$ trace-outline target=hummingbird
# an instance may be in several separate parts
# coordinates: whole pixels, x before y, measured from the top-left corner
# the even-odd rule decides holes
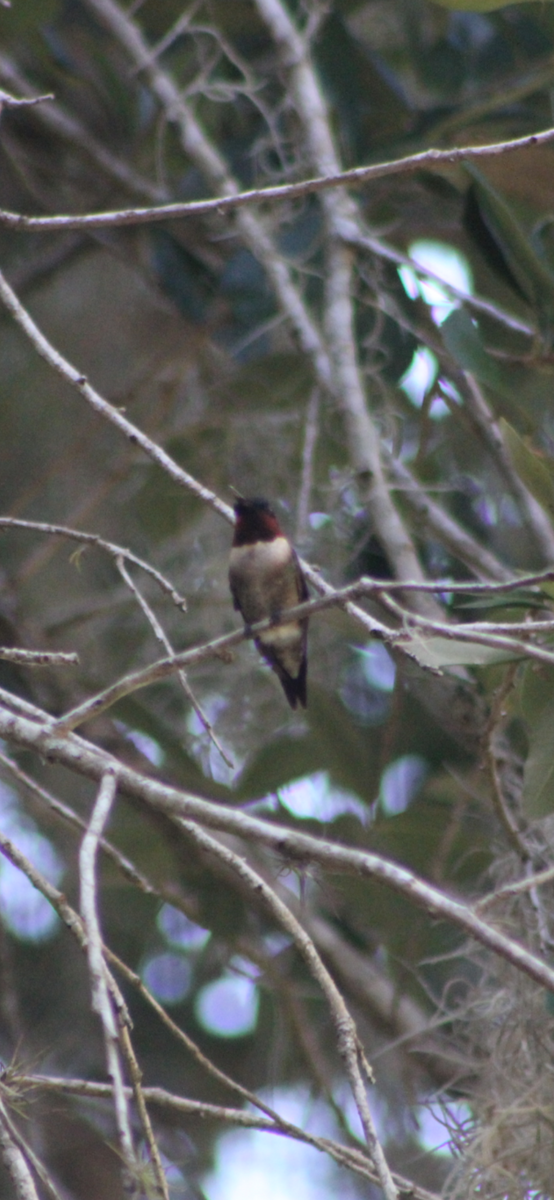
[[[235,609],[240,611],[247,628],[265,618],[279,619],[286,610],[308,599],[308,588],[294,548],[281,529],[276,516],[265,498],[239,498],[235,504],[235,530],[229,565],[229,581]],[[256,647],[278,676],[291,708],[296,709],[299,702],[305,709],[307,702],[307,636],[308,620],[304,619],[278,625],[265,631],[255,639]]]

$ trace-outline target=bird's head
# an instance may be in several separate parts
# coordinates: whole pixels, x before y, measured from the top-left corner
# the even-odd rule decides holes
[[[234,545],[238,546],[261,541],[271,541],[278,537],[283,535],[275,514],[266,499],[260,497],[250,498],[239,497],[234,504],[235,520],[235,530]]]

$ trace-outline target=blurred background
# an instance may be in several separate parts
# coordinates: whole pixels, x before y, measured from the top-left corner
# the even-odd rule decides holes
[[[199,481],[231,505],[234,491],[267,496],[297,548],[336,587],[366,575],[389,580],[397,571],[357,456],[339,376],[328,389],[276,287],[274,263],[282,264],[306,315],[333,356],[328,326],[333,257],[332,205],[312,196],[221,214],[102,230],[15,231],[0,224],[0,266],[44,334],[95,388]],[[554,309],[553,148],[544,147],[380,178],[350,193],[359,220],[357,245],[347,248],[353,352],[382,455],[386,487],[425,576],[468,584],[467,593],[443,591],[437,600],[448,619],[519,619],[542,596],[510,608],[476,607],[471,582],[503,580],[550,565],[554,446],[552,317]],[[434,657],[442,677],[390,652],[338,608],[311,619],[308,712],[291,713],[274,676],[249,645],[192,667],[188,681],[220,744],[218,748],[176,677],[129,696],[83,732],[139,770],[198,795],[391,858],[463,900],[473,899],[524,870],[495,812],[481,754],[488,710],[503,687],[502,735],[515,804],[539,719],[550,728],[551,674],[472,652]],[[1,111],[0,207],[23,214],[85,213],[190,200],[303,179],[320,173],[285,51],[261,1],[144,0],[118,7],[109,0],[16,0],[0,12],[0,87],[17,98],[52,93],[53,101]],[[435,1197],[550,1197],[554,1162],[548,1081],[552,1070],[550,997],[378,883],[291,869],[250,846],[248,854],[293,906],[342,990],[376,1073],[371,1108],[392,1167]],[[141,977],[152,995],[217,1067],[305,1130],[355,1145],[361,1133],[345,1082],[326,1005],[288,939],[234,882],[156,813],[119,799],[108,836],[150,880],[151,892],[138,889],[105,857],[101,869],[101,921],[106,942]],[[391,160],[426,149],[502,142],[552,125],[554,10],[549,3],[513,5],[493,12],[449,11],[427,0],[292,0],[283,8],[301,34],[341,169]],[[187,602],[183,613],[146,573],[128,568],[175,650],[194,646],[238,627],[226,581],[231,528],[217,512],[164,474],[47,366],[6,312],[0,318],[0,515],[83,530],[133,551],[167,577]],[[163,653],[143,611],[104,549],[13,524],[0,538],[0,641],[5,645],[79,652],[79,668],[36,670],[0,663],[0,686],[56,715]],[[0,862],[0,1055],[13,1072],[104,1080],[102,1032],[91,1010],[85,959],[46,901],[9,862]],[[260,1131],[222,1130],[221,1121],[151,1109],[173,1198],[232,1199],[249,1191],[273,1200],[382,1193],[315,1150]],[[95,790],[85,780],[27,754],[4,749],[0,764],[1,828],[78,907],[78,831],[60,818],[45,792],[86,820]],[[21,1094],[22,1129],[65,1199],[104,1200],[122,1195],[110,1102],[29,1088]],[[143,996],[124,984],[144,1083],[214,1104],[236,1106],[238,1098],[175,1038]],[[505,930],[537,947],[536,914],[526,894],[495,914]],[[0,1191],[11,1200],[14,1186],[0,1169]]]

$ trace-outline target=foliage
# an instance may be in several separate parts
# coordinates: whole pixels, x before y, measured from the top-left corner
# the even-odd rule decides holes
[[[77,736],[58,730],[58,744],[33,741],[33,732],[155,660],[208,644],[238,628],[226,581],[233,493],[268,496],[302,557],[336,590],[369,578],[365,590],[311,616],[308,711],[294,714],[250,642],[220,648],[120,699],[87,721],[78,735],[136,775],[118,790],[98,870],[98,909],[103,942],[126,966],[109,963],[133,1022],[130,1037],[145,1086],[166,1089],[174,1100],[149,1099],[154,1136],[176,1196],[199,1197],[220,1149],[221,1122],[261,1115],[246,1098],[263,1096],[262,1126],[285,1095],[312,1095],[326,1115],[309,1133],[363,1152],[361,1126],[351,1124],[333,1003],[287,923],[285,908],[311,941],[353,1017],[376,1078],[378,1132],[400,1196],[552,1196],[548,1086],[552,1065],[548,975],[507,962],[469,926],[475,914],[549,971],[551,908],[552,721],[554,508],[552,146],[548,141],[456,162],[434,159],[345,186],[225,207],[223,198],[459,146],[499,145],[549,128],[554,21],[551,5],[434,4],[431,0],[166,0],[118,7],[114,0],[37,0],[1,10],[0,266],[20,303],[70,368],[54,371],[33,333],[3,307],[0,341],[4,398],[0,414],[2,586],[0,641],[7,648],[78,653],[78,666],[0,661],[2,811],[0,1052],[7,1067],[0,1092],[0,1127],[16,1147],[38,1196],[51,1195],[32,1155],[38,1152],[55,1186],[76,1200],[163,1194],[135,1105],[129,1154],[109,1094],[86,1094],[89,1081],[106,1081],[106,998],[90,1011],[94,972],[62,903],[86,915],[79,847],[98,793],[93,770],[67,758]],[[42,228],[6,216],[87,215],[211,199],[222,201],[208,211]],[[457,1157],[424,1154],[415,1115],[430,1102],[441,1105]],[[48,897],[63,921],[22,909],[18,881],[32,859],[58,892]],[[349,1161],[352,1194],[392,1195],[372,1155]],[[311,857],[303,836],[366,853],[366,870]],[[238,824],[245,814],[290,831],[279,848]],[[223,1029],[236,982],[251,1016],[234,1037]],[[373,869],[373,862],[400,864],[429,887],[418,889]],[[165,783],[199,807],[174,809],[143,780]],[[339,1148],[319,1189],[333,1194],[346,1178]],[[0,1193],[20,1200],[25,1185],[4,1160]],[[468,283],[436,283],[451,250]],[[27,742],[9,726],[12,711],[32,723]],[[438,895],[468,915],[466,923],[436,905]],[[439,586],[400,590],[398,581]],[[175,1096],[198,1103],[181,1112]]]

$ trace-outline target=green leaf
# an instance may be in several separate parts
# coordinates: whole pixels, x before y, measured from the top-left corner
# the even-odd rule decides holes
[[[171,234],[163,229],[155,228],[150,231],[153,264],[159,285],[183,314],[195,324],[201,324],[207,317],[208,307],[214,296],[217,283],[215,272],[210,270],[201,259],[193,254]]]
[[[331,776],[335,784],[353,792],[371,804],[377,793],[380,774],[380,749],[382,742],[382,732],[380,728],[359,727],[352,719],[352,715],[330,689],[311,686],[308,717],[312,731],[325,751]]]
[[[238,800],[253,800],[275,791],[286,784],[320,770],[328,770],[336,785],[354,792],[369,803],[374,800],[378,789],[381,733],[379,729],[359,728],[337,696],[313,684],[310,689],[309,706],[306,717],[310,727],[308,732],[300,737],[285,736],[276,738],[262,748],[248,764],[237,786],[236,793]]]
[[[500,425],[514,466],[520,478],[534,497],[550,516],[554,515],[554,463],[543,455],[531,449],[515,430],[504,418],[500,418]]]
[[[554,697],[551,692],[550,702],[543,708],[540,718],[534,723],[531,733],[530,748],[524,769],[523,792],[523,809],[529,818],[541,818],[554,810]]]
[[[463,370],[472,373],[480,383],[489,387],[501,397],[510,416],[525,428],[530,428],[529,418],[520,405],[520,388],[514,385],[513,374],[501,368],[488,352],[482,342],[478,326],[463,307],[453,311],[441,325],[441,334],[445,345],[454,360]]]
[[[477,326],[463,307],[453,311],[441,325],[441,333],[446,347],[457,363],[464,369],[469,371],[483,382],[498,390],[502,389],[502,380],[498,365],[488,354],[483,346]]]
[[[326,94],[341,127],[341,144],[349,163],[363,161],[368,146],[402,134],[409,115],[409,106],[406,92],[389,58],[382,60],[374,46],[370,48],[366,39],[359,36],[343,15],[336,10],[341,6],[333,5],[321,26],[312,48]]]
[[[507,610],[516,610],[533,608],[540,610],[548,610],[550,606],[537,593],[522,588],[521,590],[503,594],[477,595],[472,599],[468,599],[460,602],[454,601],[454,611],[471,610],[494,610],[498,609]],[[506,612],[503,612],[503,620],[510,619]],[[513,615],[519,619],[520,613]],[[468,590],[468,595],[472,594]]]
[[[523,671],[520,695],[520,711],[530,730],[535,726],[554,696],[554,667],[544,663],[528,662]]]
[[[236,799],[242,801],[249,801],[261,798],[276,791],[292,781],[326,768],[328,763],[316,741],[309,733],[301,737],[287,736],[280,736],[265,744],[257,754],[252,757],[241,776],[235,791]]]
[[[444,667],[459,665],[480,666],[513,660],[521,656],[517,651],[505,650],[463,640],[449,639],[444,636],[412,636],[411,641],[402,643],[402,647],[415,657],[422,666],[440,669]]]
[[[554,667],[528,662],[524,669],[520,695],[520,709],[527,726],[529,738],[529,750],[524,770],[523,793],[523,807],[528,817],[541,817],[554,810]]]
[[[514,290],[520,298],[529,303],[530,298],[515,275],[503,250],[494,223],[481,204],[478,190],[476,185],[472,183],[466,194],[463,215],[463,224],[469,235],[485,259],[492,271],[501,278],[504,283]]]
[[[507,6],[506,0],[434,0],[434,3],[438,4],[442,7],[454,10],[480,12],[488,12]],[[519,0],[519,3],[524,3],[533,2],[533,0]]]
[[[554,303],[554,275],[535,250],[533,243],[517,220],[509,204],[472,163],[466,161],[465,168],[472,178],[474,191],[482,219],[521,291],[538,310],[544,313],[551,311]]]

